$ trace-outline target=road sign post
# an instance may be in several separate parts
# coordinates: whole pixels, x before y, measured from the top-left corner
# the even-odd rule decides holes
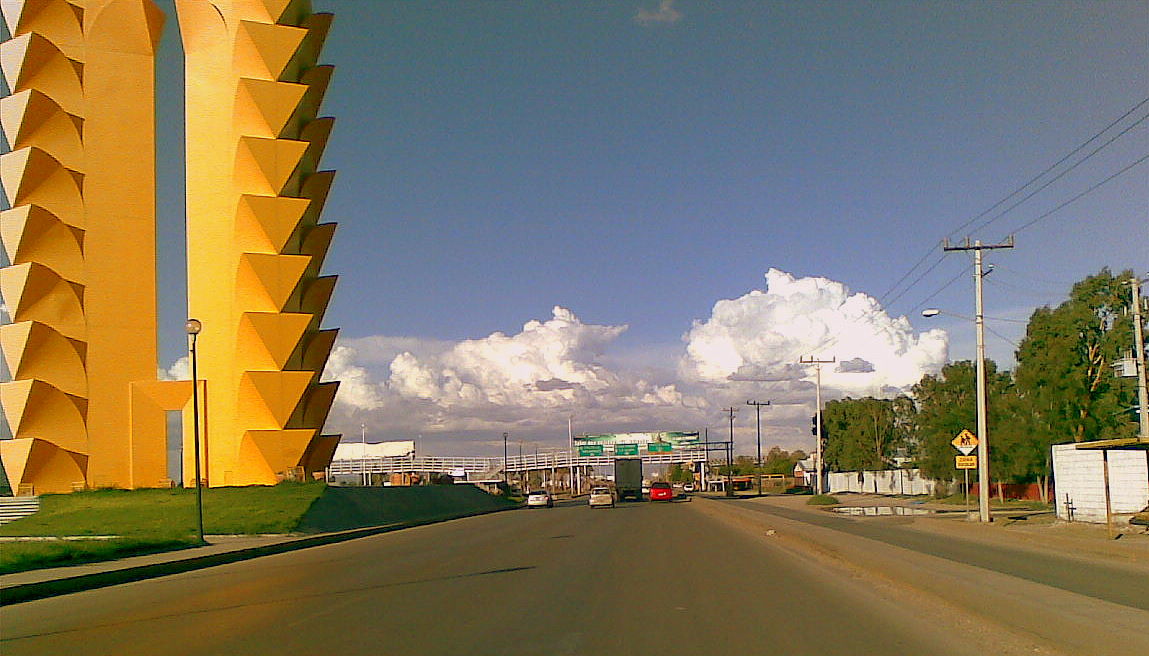
[[[969,502],[969,470],[977,467],[977,456],[969,456],[977,448],[979,441],[977,437],[967,429],[963,429],[950,443],[963,455],[956,457],[955,467],[963,470],[965,486],[965,503],[967,514],[967,521],[971,520],[971,510]],[[980,494],[985,494],[987,490],[980,490]]]

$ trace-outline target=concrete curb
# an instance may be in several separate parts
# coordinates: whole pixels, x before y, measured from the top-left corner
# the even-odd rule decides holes
[[[288,539],[282,542],[207,555],[173,559],[165,562],[120,568],[111,570],[7,587],[0,590],[0,607],[78,592],[192,571],[292,551],[362,538],[399,530],[499,512],[518,509],[519,505],[507,507],[376,526]]]

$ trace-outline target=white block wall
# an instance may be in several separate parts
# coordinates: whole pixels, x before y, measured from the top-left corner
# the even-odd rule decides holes
[[[1056,497],[1056,511],[1058,518],[1069,520],[1069,504],[1073,509],[1073,521],[1105,523],[1106,517],[1103,460],[1102,450],[1079,450],[1072,444],[1053,446],[1053,462]],[[1138,512],[1149,505],[1149,453],[1145,450],[1130,450],[1112,449],[1107,451],[1109,466],[1110,502],[1113,514],[1129,514]]]
[[[921,495],[932,494],[934,490],[934,481],[925,478],[918,469],[898,470],[870,471],[861,472],[861,480],[859,480],[859,472],[834,472],[829,474],[828,493],[841,492],[851,492],[890,495]]]

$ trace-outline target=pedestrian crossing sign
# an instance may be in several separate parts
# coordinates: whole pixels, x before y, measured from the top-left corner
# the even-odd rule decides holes
[[[950,443],[964,455],[968,456],[977,446],[979,442],[978,438],[971,432],[967,429],[963,429]]]

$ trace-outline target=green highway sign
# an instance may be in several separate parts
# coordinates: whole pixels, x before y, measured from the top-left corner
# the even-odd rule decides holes
[[[615,456],[635,456],[639,455],[638,444],[615,444]]]
[[[666,452],[672,452],[672,444],[668,442],[652,442],[647,444],[647,449],[649,453]]]
[[[600,444],[594,444],[592,445],[580,445],[578,448],[578,454],[580,457],[597,456],[603,455],[603,446]]]

